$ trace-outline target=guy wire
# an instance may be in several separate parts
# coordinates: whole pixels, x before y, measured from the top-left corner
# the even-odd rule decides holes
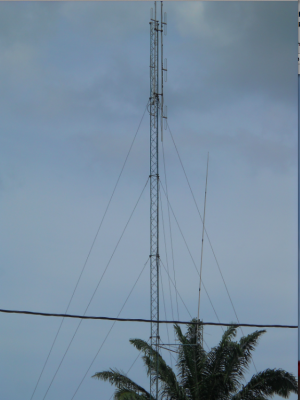
[[[79,276],[72,294],[66,309],[65,313],[66,315],[68,311],[80,281],[83,273],[85,269],[89,258],[101,228],[109,207],[120,179],[132,148],[139,130],[146,111],[148,106],[149,100],[148,101],[141,119],[136,132],[134,136],[119,175],[108,203],[94,238],[83,266]],[[45,368],[48,362],[48,360],[51,354],[56,341],[62,326],[64,319],[62,319],[49,351],[45,362],[43,366],[37,382],[34,389],[30,400],[32,400],[38,385],[43,374]]]
[[[195,269],[198,275],[199,275],[199,271],[198,270],[195,262],[188,245],[184,235],[179,224],[172,207],[170,203],[170,208],[178,227],[180,232],[188,251],[193,263]],[[207,295],[211,305],[213,309],[218,321],[220,322],[219,318],[213,305],[207,290],[203,281],[202,279],[202,281],[203,287]],[[165,195],[166,197],[166,193],[164,188],[161,182],[160,183],[162,188]],[[222,329],[224,332],[223,328]]]
[[[90,369],[98,355],[107,339],[114,326],[117,321],[115,320],[112,325],[98,350],[95,355],[87,370],[79,384],[76,390],[71,399],[72,400],[75,396],[83,382]],[[117,316],[117,319],[123,310],[126,304],[136,285],[140,278],[148,263],[150,258],[148,256],[148,258],[143,267],[131,290],[121,308]]]
[[[176,289],[177,284],[176,284],[175,265],[174,258],[173,241],[172,236],[171,221],[169,207],[168,195],[167,176],[165,160],[164,146],[162,141],[163,158],[164,170],[165,181],[166,189],[167,204],[168,214],[169,225],[170,235],[171,246],[172,254],[173,274],[174,275],[175,289]],[[177,316],[179,320],[179,311],[178,304],[177,291],[175,291],[177,308]]]
[[[144,192],[149,180],[149,176],[136,203],[124,228],[118,241],[108,262],[100,278],[94,291],[86,308],[84,312],[84,316],[85,315],[92,301],[101,282],[108,268],[113,257],[122,238],[130,221],[137,206]],[[44,400],[55,378],[70,347],[73,341],[82,322],[82,320],[81,320],[78,325],[74,333],[64,354],[49,385],[43,399]]]
[[[167,250],[166,239],[164,223],[163,211],[162,200],[161,196],[160,195],[161,211],[162,218],[163,234],[165,247],[166,257],[166,262],[168,271],[169,271],[168,256]],[[170,281],[168,281],[169,285],[170,300],[171,306],[172,318],[174,319],[173,305],[172,296]]]

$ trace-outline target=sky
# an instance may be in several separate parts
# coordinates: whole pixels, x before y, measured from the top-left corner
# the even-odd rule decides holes
[[[150,318],[149,263],[144,267],[149,255],[149,184],[144,188],[149,175],[149,113],[145,111],[149,96],[149,26],[151,2],[0,2],[0,184],[1,206],[0,303],[2,309],[81,314],[115,317]],[[202,289],[200,316],[204,321],[218,322],[210,300],[221,322],[236,322],[236,317],[218,269],[219,264],[240,323],[297,325],[297,2],[164,2],[169,29],[164,39],[164,55],[167,59],[168,72],[164,90],[169,124],[199,209],[203,214],[207,153],[209,161],[206,213],[206,236],[204,241],[202,278],[209,297]],[[137,352],[129,343],[130,338],[150,339],[149,324],[96,321],[83,321],[77,330],[79,320],[64,320],[46,365],[46,360],[61,323],[61,319],[23,315],[1,314],[1,374],[0,397],[5,400],[26,399],[110,399],[114,389],[109,384],[90,378],[97,372],[114,367],[126,372],[134,362],[128,376],[148,389],[149,382]],[[169,200],[176,218],[168,210],[165,195],[161,192],[160,254],[164,266],[161,270],[160,318],[188,321],[197,314],[202,224],[170,135],[166,129],[160,149],[160,174],[163,185],[167,176]],[[254,353],[254,362],[258,372],[267,368],[282,368],[297,376],[297,329],[267,329]],[[220,327],[207,327],[204,331],[205,347],[217,346],[222,334]],[[175,343],[173,328],[162,326],[160,334],[164,343]],[[125,160],[141,120],[140,127],[107,212],[103,217]],[[163,355],[172,367],[176,364],[169,352],[163,351]],[[181,297],[176,294],[166,272],[167,267]],[[256,328],[244,328],[236,337],[253,332]],[[256,370],[252,363],[246,376],[249,380]],[[91,252],[91,248],[102,219],[102,224]],[[188,246],[188,251],[176,221]]]

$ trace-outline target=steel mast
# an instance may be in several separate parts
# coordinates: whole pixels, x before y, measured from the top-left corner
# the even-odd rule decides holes
[[[298,0],[298,325],[300,322],[300,1]],[[300,331],[298,328],[298,381],[300,378]],[[300,397],[300,385],[298,385],[298,400]]]
[[[161,2],[161,17],[159,22],[158,17],[157,1],[154,1],[154,16],[151,8],[150,34],[150,319],[156,322],[151,322],[151,346],[154,351],[150,354],[152,367],[150,374],[150,395],[157,400],[159,391],[158,384],[158,358],[154,355],[159,353],[159,265],[160,261],[159,252],[159,116],[161,120],[160,122],[161,137],[162,139],[163,121],[163,71],[167,69],[163,67],[163,42],[162,38],[163,28],[167,21],[163,22],[163,2]],[[159,70],[159,32],[161,33],[160,38],[161,56],[161,67]],[[159,91],[159,85],[161,90]]]

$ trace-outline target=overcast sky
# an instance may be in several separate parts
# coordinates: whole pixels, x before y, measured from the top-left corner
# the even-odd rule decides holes
[[[149,98],[149,25],[151,2],[0,2],[0,189],[1,199],[0,308],[62,313],[66,310]],[[164,40],[164,54],[168,61],[168,80],[165,86],[165,103],[168,107],[168,120],[199,208],[203,212],[207,152],[210,156],[206,216],[206,229],[241,323],[297,325],[297,2],[165,2],[164,9],[168,15],[168,33]],[[107,269],[87,311],[87,315],[117,316],[147,260],[149,253],[149,184],[146,188],[110,263],[110,258],[149,175],[149,115],[146,111],[127,163],[68,311],[75,314],[84,313],[102,274]],[[114,389],[108,384],[90,378],[95,372],[114,367],[127,371],[138,354],[127,340],[136,337],[148,340],[151,328],[144,324],[116,323],[90,369],[90,365],[111,327],[111,322],[86,321],[82,323],[50,388],[50,384],[78,324],[78,320],[65,320],[33,397],[37,400],[109,399]],[[1,375],[0,398],[7,400],[26,399],[30,400],[60,324],[61,319],[1,314]],[[178,297],[178,315],[174,288],[162,267],[161,318],[188,320],[197,315],[199,277],[172,214],[171,224],[176,285],[189,313]],[[202,225],[169,133],[165,130],[163,142],[170,202],[199,271]],[[254,354],[256,369],[283,368],[297,375],[297,330],[268,329]],[[220,321],[233,323],[236,319],[208,240],[204,238],[203,281]],[[150,318],[149,263],[144,270],[121,313],[121,317]],[[160,236],[161,259],[174,278],[166,198],[162,195],[163,224]],[[201,318],[205,321],[218,321],[204,290],[201,299]],[[128,375],[148,389],[148,380],[139,358]],[[207,327],[204,338],[209,348],[219,343],[222,331],[219,327]],[[162,326],[161,335],[163,343],[174,342],[173,329]],[[160,177],[165,182],[162,157]],[[247,379],[256,372],[252,364]],[[255,330],[244,328],[245,335]],[[163,353],[169,363],[171,354]]]

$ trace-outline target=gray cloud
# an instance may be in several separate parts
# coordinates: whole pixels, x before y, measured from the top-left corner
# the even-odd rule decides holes
[[[295,73],[283,74],[283,70],[289,65],[294,65],[293,61],[297,44],[296,37],[296,19],[295,4],[289,3],[288,7],[281,3],[276,3],[273,8],[270,3],[234,3],[231,10],[222,3],[190,3],[186,6],[179,3],[176,8],[176,18],[175,22],[181,34],[189,39],[189,45],[185,47],[180,39],[177,47],[182,55],[180,64],[176,63],[176,69],[171,80],[176,82],[176,95],[180,92],[189,107],[198,107],[206,109],[223,101],[231,102],[235,95],[240,95],[246,90],[248,94],[255,93],[284,101],[288,101],[296,95],[296,66],[290,70]],[[169,63],[169,68],[172,69],[172,58]],[[185,96],[187,87],[189,91],[189,96]],[[286,22],[293,19],[295,24]],[[183,71],[189,71],[188,75]]]

